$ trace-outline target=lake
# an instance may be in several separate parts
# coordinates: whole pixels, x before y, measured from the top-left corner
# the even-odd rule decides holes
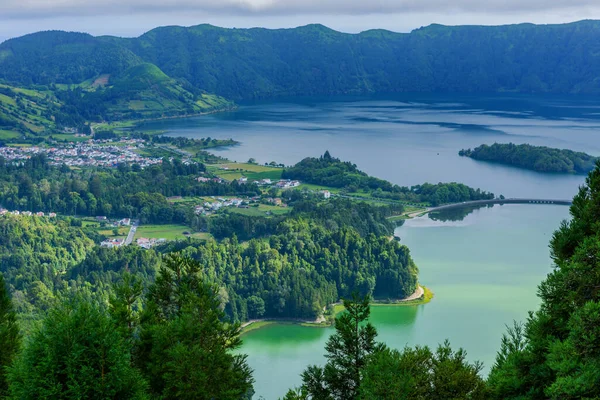
[[[535,172],[480,162],[456,155],[460,149],[498,142],[528,143],[588,152],[593,155],[600,155],[600,105],[588,98],[556,97],[541,98],[524,96],[406,95],[387,98],[310,99],[243,105],[235,112],[214,114],[196,118],[158,121],[147,124],[149,128],[163,130],[172,135],[192,137],[232,138],[242,143],[238,146],[216,150],[217,154],[238,161],[246,161],[252,157],[261,162],[277,161],[287,165],[295,163],[308,156],[320,156],[328,149],[333,156],[354,162],[367,173],[403,186],[410,186],[427,182],[434,183],[456,181],[509,197],[530,197],[571,198],[584,177],[571,175],[541,175]]]
[[[373,306],[371,321],[379,331],[378,339],[395,348],[418,344],[433,346],[449,338],[453,347],[465,347],[470,360],[483,361],[487,372],[492,364],[506,325],[515,320],[524,321],[528,310],[534,310],[538,303],[536,287],[551,269],[548,247],[548,241],[561,220],[568,217],[568,206],[497,205],[476,210],[461,221],[443,222],[424,217],[411,220],[395,232],[408,247],[420,269],[420,282],[433,290],[436,296],[429,304],[418,306]],[[290,387],[300,384],[300,373],[310,364],[324,364],[324,344],[334,328],[315,328],[292,325],[272,325],[243,335],[244,344],[242,351],[249,355],[249,363],[255,371],[255,398],[276,399],[283,396]]]
[[[245,161],[252,157],[261,162],[277,161],[289,165],[309,156],[318,156],[329,150],[333,156],[352,161],[368,173],[401,185],[455,181],[510,197],[571,199],[584,180],[584,176],[544,174],[474,161],[457,155],[459,149],[497,142],[527,143],[577,150],[600,156],[600,107],[590,98],[513,96],[404,95],[384,98],[307,99],[242,105],[237,111],[189,119],[159,121],[149,124],[149,128],[165,130],[170,135],[194,137],[232,138],[242,142],[239,146],[215,150],[217,154],[238,161]],[[548,244],[552,233],[568,215],[568,207],[547,205],[500,205],[461,212],[457,210],[441,215],[412,219],[396,230],[396,235],[409,247],[420,270],[420,282],[433,290],[435,297],[428,305],[408,307],[373,306],[372,321],[379,331],[379,339],[396,348],[417,344],[433,346],[448,338],[454,347],[465,347],[471,360],[483,360],[488,371],[493,362],[505,325],[525,318],[528,311],[537,308],[536,287],[551,269]],[[290,325],[273,325],[245,334],[242,351],[249,355],[249,363],[254,370],[256,398],[275,399],[284,395],[288,388],[300,383],[300,374],[309,363],[324,363],[324,345],[333,328],[313,328]]]

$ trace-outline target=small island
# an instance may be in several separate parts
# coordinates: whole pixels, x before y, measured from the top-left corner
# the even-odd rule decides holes
[[[463,149],[459,151],[459,155],[482,161],[493,162],[531,170],[539,172],[552,173],[586,174],[594,169],[597,158],[582,152],[577,152],[566,149],[559,149],[542,146],[535,146],[527,144],[516,145],[512,143],[504,144],[495,143],[492,145],[482,145],[473,149]]]

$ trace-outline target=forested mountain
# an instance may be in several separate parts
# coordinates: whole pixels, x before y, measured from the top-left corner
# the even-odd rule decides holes
[[[576,93],[599,93],[600,87],[596,73],[600,66],[600,21],[582,21],[575,23],[558,25],[462,26],[453,27],[433,25],[405,34],[376,30],[355,34],[340,33],[319,25],[310,25],[292,29],[227,29],[206,25],[190,27],[164,27],[155,29],[138,38],[94,37],[80,33],[44,32],[6,41],[0,45],[0,78],[19,85],[62,83],[79,83],[103,74],[121,74],[133,66],[146,62],[154,64],[172,78],[185,80],[196,88],[233,99],[263,98],[286,95],[314,95],[381,92],[497,92],[502,91]]]
[[[594,169],[596,158],[585,153],[572,151],[567,149],[558,149],[541,146],[534,146],[527,144],[516,145],[512,143],[504,144],[495,143],[490,146],[486,145],[482,145],[472,149],[462,149],[458,155],[472,158],[476,160],[494,162],[542,172],[561,173],[569,173],[586,174]]]

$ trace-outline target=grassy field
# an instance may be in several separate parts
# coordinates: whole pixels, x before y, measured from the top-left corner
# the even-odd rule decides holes
[[[210,170],[222,179],[231,180],[239,179],[243,176],[247,177],[250,181],[265,179],[278,180],[281,178],[282,168],[278,168],[254,164],[242,163],[223,163],[225,164],[213,165],[210,166]]]
[[[117,236],[113,235],[113,229],[115,229],[116,228],[108,227],[104,227],[106,228],[99,229],[98,232],[100,234],[110,238],[121,239],[125,239],[127,236],[129,232],[130,228],[128,227],[118,227],[118,232]],[[84,223],[87,222],[89,223],[89,221],[84,221]]]
[[[89,140],[91,138],[87,137],[78,137],[72,134],[54,134],[50,135],[56,140],[58,141],[79,142],[84,142]]]
[[[0,128],[0,139],[12,139],[20,137],[22,135],[18,132],[14,131],[2,130]]]
[[[273,215],[283,215],[288,213],[293,209],[290,207],[282,207],[260,204],[259,207],[240,208],[234,207],[227,208],[228,212],[240,214],[248,216],[266,216],[268,211]]]
[[[172,224],[170,225],[143,225],[138,227],[134,239],[141,238],[153,238],[158,239],[162,238],[168,240],[186,239],[186,237],[190,237],[200,239],[206,239],[210,238],[210,234],[206,233],[192,233],[192,230],[188,226]],[[192,235],[184,235],[183,232],[190,232]]]

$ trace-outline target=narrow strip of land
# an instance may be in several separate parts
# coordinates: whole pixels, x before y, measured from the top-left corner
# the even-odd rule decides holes
[[[546,205],[565,205],[569,206],[572,204],[572,200],[549,199],[516,198],[497,199],[481,200],[463,202],[444,205],[436,207],[431,207],[403,214],[407,217],[411,218],[427,214],[431,212],[473,206],[496,204],[517,204]]]

